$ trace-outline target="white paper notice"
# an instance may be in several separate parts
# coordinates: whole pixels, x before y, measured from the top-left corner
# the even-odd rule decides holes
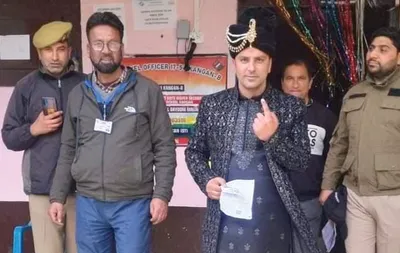
[[[94,5],[94,12],[111,12],[115,14],[121,21],[123,24],[125,28],[125,32],[123,40],[123,41],[125,45],[127,44],[126,37],[127,39],[127,35],[126,31],[128,31],[127,27],[126,29],[125,14],[125,10],[124,3],[111,3],[107,4],[98,4]]]
[[[331,252],[335,244],[336,240],[337,233],[336,229],[336,225],[333,221],[329,220],[323,228],[322,231],[322,235],[325,245],[327,249],[327,252]]]
[[[133,0],[134,22],[134,30],[150,30],[172,28],[176,28],[177,23],[176,4],[176,0]]]
[[[7,35],[5,36],[0,36],[0,59],[3,60],[30,60],[30,36],[28,35]]]
[[[222,186],[222,191],[220,199],[220,208],[222,212],[229,216],[236,218],[248,220],[252,220],[252,208],[254,192],[254,188],[255,184],[254,180],[233,180],[225,184],[227,185]]]

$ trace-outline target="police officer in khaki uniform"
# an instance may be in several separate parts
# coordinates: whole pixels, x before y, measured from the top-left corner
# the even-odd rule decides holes
[[[68,253],[76,253],[75,236],[75,205],[74,188],[70,189],[70,196],[67,201],[65,210],[66,220],[65,224],[57,225],[52,222],[47,212],[50,205],[49,194],[52,183],[61,143],[61,130],[63,122],[63,111],[66,105],[69,92],[86,77],[82,74],[74,71],[74,66],[71,60],[71,50],[69,36],[72,29],[72,23],[56,21],[42,26],[33,36],[33,43],[37,50],[40,61],[40,67],[24,77],[16,84],[8,105],[3,124],[2,133],[2,138],[7,148],[14,151],[24,151],[22,168],[24,191],[29,197],[29,206],[34,242],[35,252],[40,253]]]
[[[338,123],[334,131],[324,171],[320,200],[322,204],[338,185],[342,176],[344,176],[343,184],[347,187],[348,192],[346,220],[348,231],[348,236],[345,243],[347,253],[389,253],[400,252],[400,221],[398,217],[400,213],[400,72],[399,68],[400,60],[400,34],[395,28],[381,28],[373,34],[366,58],[366,62],[368,73],[366,80],[352,87],[345,95]]]

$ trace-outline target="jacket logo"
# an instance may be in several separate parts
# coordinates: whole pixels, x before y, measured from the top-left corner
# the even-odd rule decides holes
[[[126,112],[132,113],[136,113],[136,109],[132,106],[128,106],[124,108]]]

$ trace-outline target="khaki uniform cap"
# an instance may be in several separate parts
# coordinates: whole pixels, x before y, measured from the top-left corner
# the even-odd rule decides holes
[[[44,25],[34,34],[33,39],[33,44],[37,49],[41,49],[51,45],[58,42],[62,41],[68,38],[70,33],[72,29],[72,23],[68,22],[57,21],[53,21]]]

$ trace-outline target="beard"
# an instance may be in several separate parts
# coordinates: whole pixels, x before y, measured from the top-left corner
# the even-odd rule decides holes
[[[120,63],[110,62],[112,63],[102,63],[100,62],[96,63],[92,61],[92,63],[95,69],[101,73],[110,74],[114,72],[120,67]]]
[[[68,68],[68,64],[56,63],[58,64],[50,63],[49,63],[45,65],[42,62],[41,65],[44,70],[44,71],[53,76],[59,76],[66,72]]]
[[[97,62],[95,62],[91,57],[90,59],[94,68],[101,73],[108,74],[110,74],[116,71],[121,65],[121,60],[117,62],[114,62],[114,59],[110,58],[110,62],[102,62],[102,59],[101,59]]]
[[[371,68],[371,67],[367,65],[367,71],[369,75],[375,79],[383,79],[391,74],[396,70],[397,66],[397,64],[395,64],[387,66],[382,66],[381,64],[377,63],[378,66]]]

